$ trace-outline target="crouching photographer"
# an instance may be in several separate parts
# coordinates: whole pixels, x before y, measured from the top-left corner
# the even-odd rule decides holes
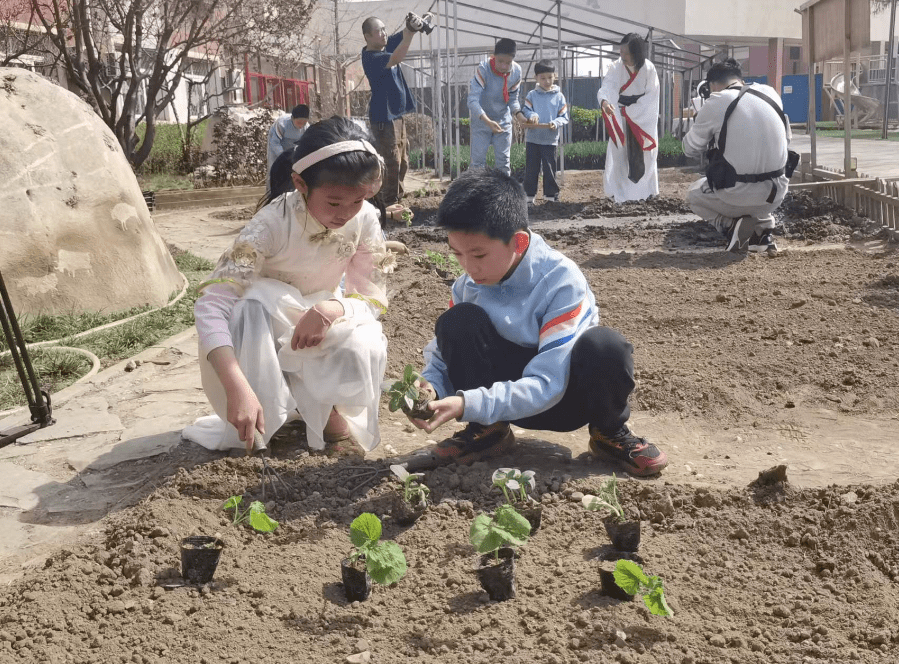
[[[380,192],[383,203],[387,206],[399,203],[405,193],[403,182],[408,166],[408,144],[405,124],[403,116],[415,111],[414,99],[404,77],[400,65],[405,59],[414,35],[419,32],[429,33],[433,28],[431,14],[418,16],[410,12],[406,18],[404,29],[388,38],[385,23],[376,17],[367,18],[362,24],[362,30],[366,45],[362,52],[361,60],[371,91],[369,118],[375,147],[384,159],[386,170]]]
[[[740,67],[734,59],[729,59],[711,66],[707,76],[709,95],[697,113],[692,127],[683,140],[684,154],[696,158],[706,154],[708,161],[706,176],[693,184],[687,194],[687,202],[695,213],[718,229],[727,239],[727,250],[738,253],[746,251],[776,253],[777,248],[772,236],[775,223],[772,213],[781,203],[787,191],[789,178],[798,161],[798,155],[788,150],[791,133],[788,120],[783,112],[781,98],[773,88],[762,84],[744,84]]]

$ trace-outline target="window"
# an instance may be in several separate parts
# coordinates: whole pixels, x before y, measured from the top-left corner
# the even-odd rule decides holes
[[[801,57],[801,47],[797,46],[790,46],[789,49],[789,59],[794,61],[798,61]]]

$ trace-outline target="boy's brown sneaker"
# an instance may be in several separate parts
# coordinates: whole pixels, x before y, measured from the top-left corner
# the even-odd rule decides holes
[[[639,476],[649,476],[661,472],[668,464],[667,455],[644,438],[635,436],[625,424],[612,435],[603,434],[591,425],[589,429],[590,433],[589,450],[593,456],[609,458],[624,466],[628,473]]]
[[[465,428],[437,444],[433,451],[435,455],[446,463],[454,462],[465,465],[503,455],[515,447],[514,435],[508,422],[500,422],[487,426],[471,422]]]

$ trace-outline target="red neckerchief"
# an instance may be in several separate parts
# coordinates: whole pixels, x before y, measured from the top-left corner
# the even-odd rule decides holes
[[[495,58],[491,57],[489,61],[490,66],[491,70],[495,75],[503,77],[503,94],[505,103],[509,103],[508,78],[511,72],[511,71],[504,73],[499,72],[496,68],[495,63]]]

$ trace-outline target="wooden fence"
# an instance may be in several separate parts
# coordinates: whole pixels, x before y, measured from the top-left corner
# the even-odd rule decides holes
[[[838,204],[856,211],[860,215],[880,223],[891,232],[893,238],[899,240],[899,178],[875,178],[852,171],[847,179],[841,171],[824,167],[811,168],[810,155],[802,154],[800,165],[794,174],[790,186],[790,192],[807,190],[816,198],[828,197]]]

